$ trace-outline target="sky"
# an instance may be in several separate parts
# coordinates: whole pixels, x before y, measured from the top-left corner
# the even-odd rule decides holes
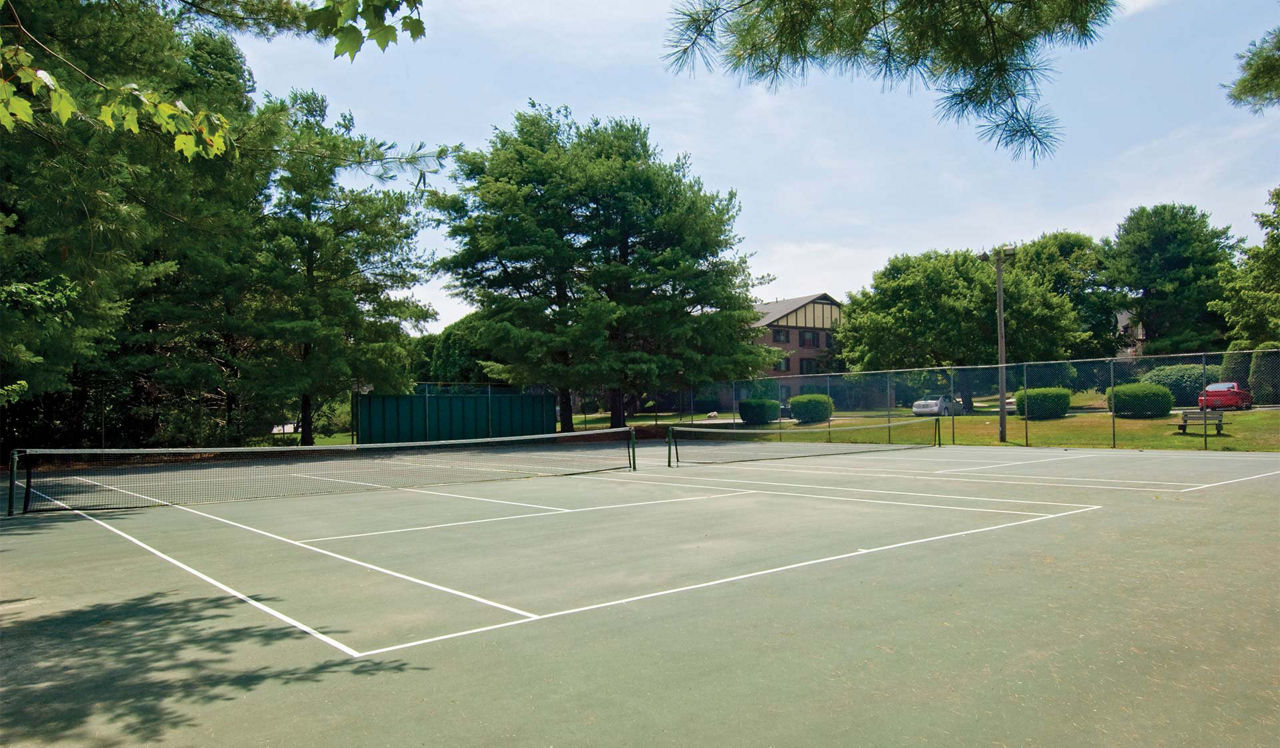
[[[399,42],[382,52],[369,43],[354,61],[333,58],[331,45],[304,39],[240,40],[261,94],[312,88],[328,97],[331,113],[352,112],[359,132],[387,141],[484,148],[495,128],[507,128],[529,101],[570,108],[577,120],[631,118],[644,122],[668,161],[684,153],[708,190],[737,193],[742,212],[735,226],[754,273],[775,278],[754,292],[763,301],[827,292],[838,298],[871,284],[873,274],[892,256],[936,249],[981,249],[1064,229],[1104,238],[1136,207],[1170,202],[1194,205],[1252,245],[1262,240],[1253,214],[1265,210],[1268,191],[1280,185],[1280,109],[1257,115],[1228,103],[1222,86],[1238,76],[1237,54],[1280,22],[1280,0],[1122,0],[1120,11],[1092,46],[1052,48],[1053,73],[1040,102],[1060,120],[1062,141],[1051,158],[1020,161],[978,137],[976,125],[937,120],[934,93],[922,87],[887,90],[877,81],[822,73],[774,91],[720,71],[677,74],[662,61],[673,0],[522,0],[479,0],[448,4],[426,0],[424,40]],[[470,311],[447,293],[447,278],[436,278],[413,291],[439,312],[428,330],[436,332]],[[427,232],[422,247],[441,255],[454,249],[441,234]]]

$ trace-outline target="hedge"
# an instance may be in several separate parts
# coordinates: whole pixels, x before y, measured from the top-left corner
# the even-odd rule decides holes
[[[1265,405],[1280,404],[1280,342],[1264,342],[1259,345],[1253,354],[1248,381],[1254,403]]]
[[[780,402],[772,399],[747,399],[739,401],[739,413],[744,423],[748,425],[766,425],[780,417]]]
[[[1240,352],[1252,350],[1253,344],[1247,341],[1233,341],[1228,347],[1227,351],[1223,356],[1219,381],[1226,382],[1235,382],[1243,386],[1247,386],[1251,361],[1251,354]]]
[[[1065,416],[1070,406],[1071,393],[1069,389],[1058,387],[1036,388],[1017,391],[1015,396],[1016,412],[1030,420],[1043,420],[1060,418]]]
[[[1119,417],[1128,418],[1156,418],[1168,416],[1173,406],[1174,398],[1168,388],[1157,384],[1147,383],[1121,384],[1107,390],[1108,407]]]
[[[1200,364],[1180,364],[1154,368],[1141,376],[1139,382],[1160,385],[1168,389],[1173,396],[1175,405],[1194,407],[1198,405],[1198,396],[1206,384],[1219,381],[1220,367],[1216,365],[1203,366]]]
[[[834,411],[834,403],[831,397],[824,394],[804,394],[790,398],[790,409],[792,417],[802,424],[821,422],[829,420]]]

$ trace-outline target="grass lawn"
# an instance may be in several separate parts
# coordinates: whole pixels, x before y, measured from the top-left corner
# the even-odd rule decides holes
[[[1076,412],[1059,419],[1026,422],[1013,414],[1007,420],[1007,444],[1022,445],[1026,434],[1030,446],[1063,447],[1111,447],[1112,420],[1107,412]],[[1215,436],[1213,427],[1209,427],[1208,446],[1209,450],[1280,451],[1280,411],[1273,410],[1225,412],[1224,434]],[[1182,434],[1176,429],[1181,418],[1176,411],[1167,417],[1152,419],[1115,419],[1115,441],[1117,447],[1136,449],[1202,449],[1204,445],[1203,433],[1190,426],[1194,433]],[[1000,445],[997,436],[998,421],[995,413],[955,417],[955,443],[963,445]],[[943,419],[943,444],[951,443],[951,419]]]

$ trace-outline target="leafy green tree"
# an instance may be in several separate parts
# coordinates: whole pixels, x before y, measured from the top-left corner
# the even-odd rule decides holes
[[[1247,50],[1239,55],[1241,75],[1228,89],[1228,97],[1236,106],[1246,106],[1259,114],[1266,108],[1280,104],[1280,27],[1276,27],[1258,40],[1250,44]]]
[[[435,193],[430,202],[460,249],[437,263],[437,269],[451,274],[455,292],[478,307],[477,319],[499,366],[491,369],[513,382],[547,384],[560,387],[564,427],[572,429],[568,391],[607,389],[613,426],[624,425],[626,397],[753,374],[772,360],[772,350],[753,344],[752,280],[745,259],[735,252],[736,198],[705,192],[684,158],[664,163],[643,125],[627,119],[576,125],[567,111],[534,108],[517,116],[514,130],[497,132],[486,150],[460,154],[454,177],[460,188],[456,194]]]
[[[1122,295],[1104,287],[1100,246],[1093,238],[1082,234],[1064,231],[1045,234],[1035,240],[1019,246],[1010,266],[1015,270],[1039,278],[1051,292],[1068,300],[1075,311],[1083,336],[1066,351],[1069,358],[1099,358],[1111,356],[1124,345],[1123,337],[1117,326],[1116,315],[1121,306]]]
[[[1225,336],[1226,326],[1220,314],[1209,308],[1210,302],[1222,296],[1221,274],[1241,245],[1241,240],[1231,236],[1228,229],[1212,227],[1207,214],[1189,205],[1162,204],[1134,209],[1119,226],[1114,240],[1103,240],[1102,253],[1105,280],[1109,286],[1123,293],[1136,321],[1141,323],[1146,339],[1144,351],[1150,353],[1171,353],[1203,351],[1219,346]]]
[[[997,363],[996,282],[994,267],[969,251],[933,252],[895,256],[873,276],[872,288],[849,294],[836,335],[841,344],[845,363],[856,369],[873,370],[900,368],[991,365]],[[1040,277],[1011,266],[1004,273],[1007,357],[1011,361],[1063,359],[1084,337],[1069,299],[1053,293]],[[969,383],[962,369],[956,385],[968,410],[973,408]]]
[[[415,382],[426,382],[432,379],[431,369],[440,335],[427,333],[412,338],[409,349],[410,355],[410,370]]]
[[[1276,188],[1269,195],[1270,212],[1254,214],[1264,234],[1262,246],[1246,247],[1236,263],[1224,267],[1221,279],[1222,297],[1208,302],[1210,310],[1222,314],[1230,328],[1229,337],[1249,341],[1280,340],[1280,188]]]
[[[431,363],[429,380],[442,383],[464,383],[479,384],[503,381],[487,375],[484,363],[492,359],[485,337],[484,326],[474,312],[445,327],[437,338]]]
[[[334,126],[327,125],[327,103],[319,94],[295,92],[290,98],[292,136],[302,148],[289,148],[272,185],[272,195],[255,264],[260,293],[272,302],[260,304],[254,319],[255,333],[267,348],[253,375],[256,389],[297,397],[301,444],[313,444],[313,415],[323,402],[347,395],[354,386],[367,385],[395,391],[409,386],[410,339],[403,325],[426,322],[434,316],[432,310],[402,293],[419,281],[427,265],[415,242],[422,223],[414,194],[390,190],[347,188],[339,182],[347,163],[365,161],[381,147],[375,142],[354,134],[351,116],[341,115]]]
[[[223,344],[241,316],[225,304],[245,287],[244,238],[261,210],[261,194],[273,164],[256,157],[189,161],[161,139],[136,137],[76,120],[64,127],[21,127],[5,137],[10,148],[0,149],[0,213],[7,215],[0,238],[1,289],[10,284],[57,284],[66,288],[65,324],[50,325],[41,337],[17,327],[13,340],[39,356],[38,377],[31,379],[23,400],[6,408],[5,420],[40,438],[25,443],[101,445],[108,437],[117,444],[165,443],[180,421],[199,422],[203,430],[186,433],[178,442],[220,443],[225,438],[205,416],[216,398],[232,396],[234,367]],[[175,27],[134,6],[111,8],[54,1],[43,7],[37,21],[53,24],[51,33],[77,38],[72,63],[84,58],[142,74],[139,60],[161,57],[171,63],[140,78],[197,106],[216,106],[239,124],[252,124],[244,140],[254,154],[270,154],[280,130],[276,111],[255,111],[249,95],[254,85],[238,50],[228,37],[199,30],[178,35]],[[92,439],[88,438],[85,408],[93,408]],[[0,440],[13,438],[14,432],[4,428]]]
[[[288,0],[209,0],[198,3],[181,0],[139,0],[133,3],[87,3],[74,0],[4,0],[3,9],[7,22],[0,30],[0,64],[6,72],[0,83],[0,126],[11,134],[21,127],[55,137],[67,127],[139,133],[145,131],[166,136],[173,149],[188,157],[216,157],[234,149],[228,111],[199,108],[161,83],[180,58],[168,42],[177,38],[178,27],[188,32],[250,33],[265,37],[303,31],[306,5]],[[110,26],[113,14],[130,20],[129,34],[99,36],[90,30],[95,26]],[[144,52],[128,60],[93,53],[114,43]],[[157,42],[144,51],[136,49],[141,39]]]
[[[1035,159],[1051,153],[1058,139],[1056,118],[1038,107],[1039,93],[1050,66],[1046,51],[1055,44],[1085,46],[1093,42],[1114,11],[1114,0],[940,0],[926,3],[900,0],[684,0],[677,10],[670,36],[670,61],[678,70],[719,63],[745,79],[774,86],[814,70],[865,75],[891,85],[920,82],[940,92],[939,116],[960,121],[978,120],[980,135],[1019,156],[1029,154]]]

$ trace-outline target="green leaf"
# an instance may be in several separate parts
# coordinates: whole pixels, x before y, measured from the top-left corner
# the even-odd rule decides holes
[[[100,112],[98,118],[101,121],[109,128],[114,129],[115,125],[113,116],[114,110],[111,105],[102,105],[100,108]]]
[[[425,27],[421,19],[413,16],[406,16],[400,20],[401,29],[407,33],[412,40],[417,40],[425,36]]]
[[[353,60],[365,41],[362,33],[357,27],[348,24],[337,30],[335,36],[337,40],[334,53],[335,58],[346,54]]]
[[[59,88],[50,90],[50,104],[52,112],[59,120],[61,124],[65,124],[66,122],[76,110],[74,100],[70,94],[64,89]]]
[[[176,135],[174,142],[174,150],[183,153],[190,161],[196,152],[195,135],[188,133]]]
[[[388,25],[375,29],[370,33],[368,38],[376,43],[382,51],[386,50],[387,46],[395,41],[397,36],[395,27]]]
[[[4,127],[7,131],[12,131],[14,126],[14,120],[7,108],[0,107],[0,126]]]
[[[33,112],[29,101],[19,96],[14,95],[6,103],[6,108],[17,120],[29,123],[33,122]]]
[[[123,121],[123,128],[130,132],[136,134],[139,132],[137,111],[133,109],[127,109],[124,114]]]

